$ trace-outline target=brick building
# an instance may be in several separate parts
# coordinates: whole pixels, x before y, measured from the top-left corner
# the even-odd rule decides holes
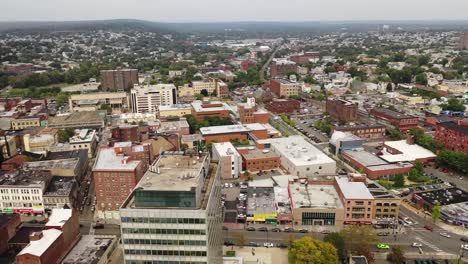
[[[17,230],[20,227],[21,223],[20,215],[18,214],[4,214],[0,213],[0,255],[1,255],[6,251],[8,250],[8,241],[13,237],[14,237]]]
[[[334,126],[333,131],[349,132],[363,139],[382,139],[385,137],[385,133],[386,129],[384,125],[372,124],[365,124],[363,125],[356,125]]]
[[[364,182],[360,181],[354,181],[347,177],[335,177],[334,185],[337,191],[339,197],[345,209],[344,224],[372,224],[374,208],[374,198],[366,186]],[[365,176],[363,180],[365,181]]]
[[[326,110],[331,116],[332,117],[341,121],[349,122],[350,121],[354,121],[358,119],[358,114],[357,116],[358,109],[358,105],[357,103],[353,103],[345,100],[331,98],[326,100]]]
[[[305,64],[311,62],[315,62],[319,60],[320,58],[320,53],[318,52],[305,52],[301,54],[295,54],[290,56],[290,60],[298,64]]]
[[[299,83],[295,82],[293,82],[287,79],[282,79],[276,78],[270,80],[270,91],[277,95],[279,97],[283,97],[287,98],[291,96],[297,96],[299,95],[301,91],[301,87]]]
[[[129,91],[134,85],[138,83],[138,69],[117,69],[115,70],[105,70],[101,71],[101,89],[104,91]]]
[[[297,112],[300,110],[301,106],[299,101],[290,99],[275,99],[265,106],[267,110],[276,114]]]
[[[449,122],[445,122],[436,124],[436,132],[434,138],[435,140],[444,145],[447,149],[459,151],[466,153],[468,153],[468,121],[464,121],[460,120],[461,121]]]
[[[18,63],[14,64],[9,64],[3,65],[3,71],[9,72],[21,75],[24,74],[32,74],[36,70],[36,66],[34,64],[28,63]]]
[[[119,142],[129,141],[134,142],[139,142],[143,141],[139,132],[139,126],[137,125],[119,125],[118,127],[112,128],[111,133],[111,138]]]
[[[247,170],[250,172],[267,171],[279,168],[281,164],[280,155],[267,149],[259,150],[261,149],[255,149],[243,148],[237,150],[241,153],[242,157],[243,170]]]
[[[191,103],[192,109],[192,115],[199,120],[203,120],[206,117],[211,117],[228,118],[230,115],[231,108],[226,104],[222,102],[209,102],[195,101]]]
[[[233,145],[229,142],[223,142],[219,143],[213,143],[212,148],[212,160],[219,162],[220,171],[220,175],[222,179],[229,179],[238,178],[240,174],[242,167],[242,160],[241,156]]]
[[[247,103],[242,103],[238,105],[238,110],[240,122],[243,124],[256,123],[260,123],[264,124],[269,123],[269,117],[270,117],[269,113],[261,109],[258,109],[253,98],[249,98]]]
[[[95,189],[97,202],[97,210],[100,218],[111,219],[118,219],[118,210],[121,204],[132,191],[153,160],[154,156],[152,152],[153,149],[150,144],[132,145],[131,141],[115,143],[114,147],[110,147],[100,148],[92,171],[95,183]]]
[[[461,35],[460,44],[460,48],[463,49],[468,49],[468,32],[464,32],[462,36]]]
[[[283,59],[273,59],[272,63],[270,67],[270,76],[271,78],[278,77],[287,77],[288,74],[297,72],[297,64],[294,62],[289,60]]]
[[[256,62],[251,60],[245,60],[241,62],[240,68],[244,71],[248,71],[248,70],[256,65]]]
[[[378,121],[387,125],[389,125],[401,130],[402,131],[406,131],[410,129],[418,126],[418,117],[411,116],[385,108],[373,108],[369,113],[370,116],[375,118]]]

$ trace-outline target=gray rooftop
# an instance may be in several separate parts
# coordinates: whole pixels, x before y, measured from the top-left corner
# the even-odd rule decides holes
[[[290,192],[292,203],[293,208],[322,208],[327,209],[344,208],[335,189],[333,185],[309,185],[303,184],[299,182],[291,182],[290,185]]]

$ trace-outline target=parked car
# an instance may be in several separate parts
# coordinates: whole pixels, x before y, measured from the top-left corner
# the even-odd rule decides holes
[[[281,232],[281,229],[279,228],[275,228],[271,229],[271,232]]]
[[[460,240],[464,242],[468,242],[468,237],[461,237]]]
[[[248,245],[250,247],[258,247],[259,246],[257,242],[249,242]]]
[[[444,232],[440,232],[442,233],[438,233],[442,236],[448,238],[452,237],[451,236],[450,234]]]
[[[290,232],[294,232],[294,229],[290,227],[286,227],[286,229],[285,227],[283,231],[289,233]]]
[[[468,244],[465,244],[461,245],[461,248],[465,250],[468,250]]]
[[[412,245],[412,247],[422,247],[422,244],[420,243],[414,242]]]
[[[329,230],[323,230],[322,229],[321,234],[328,234],[333,233]]]
[[[302,233],[308,233],[308,230],[306,229],[300,229],[299,232]]]
[[[379,249],[383,249],[387,250],[390,249],[390,246],[386,244],[382,243],[378,243],[380,244],[377,244],[377,248]]]
[[[273,243],[265,242],[264,245],[264,247],[270,248],[275,246],[274,245]]]
[[[250,231],[254,231],[257,230],[253,227],[249,227],[245,230]]]
[[[232,240],[226,240],[224,243],[225,246],[231,246],[235,245],[234,241]]]
[[[286,248],[289,246],[287,244],[283,243],[279,243],[278,242],[277,247],[282,248]]]

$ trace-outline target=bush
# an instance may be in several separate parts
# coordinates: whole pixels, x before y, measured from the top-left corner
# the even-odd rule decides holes
[[[226,251],[226,256],[229,257],[235,257],[236,256],[236,252],[234,251]]]

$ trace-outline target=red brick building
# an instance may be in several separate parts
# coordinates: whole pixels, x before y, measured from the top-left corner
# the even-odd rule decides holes
[[[271,78],[278,77],[287,77],[288,74],[297,72],[297,65],[295,62],[283,59],[274,59],[270,67],[270,76]]]
[[[20,227],[21,223],[20,215],[18,214],[0,214],[0,255],[7,251],[8,247],[8,241],[13,237],[14,237],[17,230]]]
[[[269,150],[264,150],[256,149],[252,150],[245,148],[237,150],[242,155],[243,165],[243,169],[252,172],[263,171],[267,171],[279,168],[281,163],[280,156]]]
[[[290,60],[298,64],[305,64],[310,62],[311,61],[315,61],[320,59],[320,53],[318,52],[305,52],[302,54],[295,54],[290,56]]]
[[[299,83],[290,81],[291,80],[285,79],[275,78],[270,80],[270,86],[269,84],[270,91],[277,95],[279,97],[285,98],[289,98],[291,96],[298,96],[300,93],[302,88],[301,87]]]
[[[381,108],[373,108],[369,113],[370,116],[385,124],[390,125],[401,130],[401,131],[405,131],[418,126],[418,118],[394,111],[389,109]]]
[[[358,114],[357,116],[358,108],[358,104],[354,103],[344,100],[331,98],[326,101],[326,110],[331,116],[332,117],[341,121],[349,122],[350,121],[354,121],[358,119]]]
[[[458,120],[460,121],[449,122],[445,122],[436,124],[436,132],[434,138],[435,140],[444,145],[447,149],[459,151],[466,153],[468,153],[468,120]]]
[[[238,110],[241,124],[259,123],[264,124],[269,123],[269,117],[270,117],[269,113],[263,110],[259,110],[256,105],[253,105],[248,103],[238,104]]]
[[[243,61],[242,61],[240,66],[243,71],[248,71],[248,70],[256,65],[256,62],[251,60],[245,60]]]
[[[230,109],[225,103],[219,102],[209,102],[205,103],[198,101],[194,101],[196,102],[192,102],[192,115],[199,120],[203,120],[206,117],[211,117],[228,118],[230,115]]]
[[[267,104],[265,108],[269,111],[275,113],[275,114],[288,113],[298,112],[300,110],[301,106],[299,101],[290,99],[276,99]]]
[[[383,139],[385,136],[386,129],[384,125],[372,124],[368,124],[370,125],[364,124],[366,125],[353,125],[337,126],[333,128],[333,131],[336,131],[349,132],[363,139]]]
[[[99,150],[93,169],[93,175],[95,182],[95,189],[97,201],[97,207],[98,211],[117,211],[122,203],[132,191],[152,162],[154,158],[152,146],[149,144],[133,145],[129,142],[123,142],[114,144],[114,147],[106,147]]]
[[[9,64],[3,65],[3,69],[4,71],[13,73],[21,75],[22,74],[33,74],[36,69],[35,65],[30,63],[19,63],[15,64]]]
[[[103,91],[129,91],[134,85],[138,83],[138,69],[117,69],[115,70],[105,70],[101,71],[101,86]]]

